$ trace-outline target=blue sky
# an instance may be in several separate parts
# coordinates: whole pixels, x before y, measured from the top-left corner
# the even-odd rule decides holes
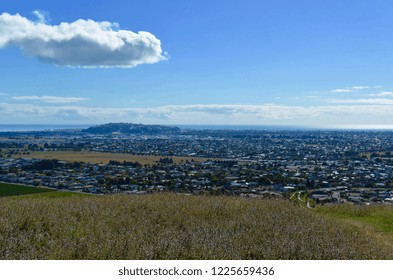
[[[284,125],[327,126],[393,125],[393,83],[391,79],[393,60],[393,3],[389,1],[350,1],[344,0],[318,1],[306,0],[172,1],[145,0],[141,1],[32,1],[6,0],[0,3],[0,124],[34,123],[91,124],[122,121],[126,122],[172,124],[205,124]]]

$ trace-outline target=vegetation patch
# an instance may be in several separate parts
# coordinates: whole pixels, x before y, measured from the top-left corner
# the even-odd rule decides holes
[[[56,191],[45,192],[30,194],[25,195],[21,196],[11,196],[6,198],[9,199],[16,199],[14,200],[28,199],[26,198],[38,200],[44,198],[58,199],[59,198],[67,198],[86,197],[91,196],[91,194],[83,193],[84,192],[64,191],[59,190],[61,191],[56,190]]]
[[[333,219],[289,201],[281,199],[249,199],[237,197],[193,196],[170,194],[166,193],[141,196],[124,195],[59,197],[55,199],[47,197],[0,198],[0,259],[393,259],[393,250],[379,239],[368,236],[358,227]]]
[[[44,188],[28,186],[15,184],[5,183],[1,183],[0,181],[0,197],[11,196],[25,195],[29,194],[46,193],[55,191],[55,190]]]
[[[342,220],[349,222],[353,224],[362,225],[362,224],[366,226],[370,229],[389,235],[393,239],[393,205],[357,205],[344,204],[340,205],[318,207],[316,210],[317,212],[333,218],[335,219]]]

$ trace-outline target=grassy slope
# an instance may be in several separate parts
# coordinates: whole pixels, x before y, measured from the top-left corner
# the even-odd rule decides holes
[[[393,242],[393,205],[374,205],[370,206],[364,205],[360,206],[348,205],[338,205],[332,206],[320,207],[316,209],[317,213],[321,214],[330,218],[353,225],[360,229],[363,233],[371,238],[378,239],[387,246],[392,246]]]
[[[0,181],[0,197],[8,196],[23,195],[39,193],[44,193],[56,191],[51,189],[28,186],[20,185],[16,184],[2,183]]]
[[[17,198],[0,198],[0,259],[375,259],[393,259],[393,249],[378,238],[373,238],[365,234],[362,229],[283,200],[244,199],[237,197],[204,197],[167,194],[143,196],[127,196],[121,195],[99,197],[95,196],[45,197],[28,196]]]
[[[327,215],[336,219],[345,220],[349,220],[361,222],[373,227],[382,232],[393,235],[393,205],[379,205],[365,206],[343,205],[339,205],[335,206],[331,206],[321,207],[317,208],[317,212],[322,214]]]

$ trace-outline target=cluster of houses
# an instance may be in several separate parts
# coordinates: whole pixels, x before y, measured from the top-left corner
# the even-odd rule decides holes
[[[318,203],[393,203],[393,155],[393,132],[321,131],[212,131],[197,130],[183,132],[178,135],[85,135],[79,134],[55,135],[35,137],[23,137],[1,140],[1,144],[7,147],[0,158],[0,181],[50,187],[96,194],[106,194],[123,192],[131,194],[142,194],[152,192],[172,191],[192,194],[237,195],[254,197],[273,196],[289,197],[293,193],[299,191],[306,192],[310,199]],[[170,160],[165,160],[149,165],[130,165],[119,162],[110,164],[76,163],[57,161],[55,165],[48,169],[34,168],[41,159],[14,158],[8,154],[13,144],[24,149],[24,153],[35,150],[54,150],[69,149],[118,153],[129,153],[167,157],[174,156],[189,156],[211,158],[203,162],[189,161],[174,163]]]

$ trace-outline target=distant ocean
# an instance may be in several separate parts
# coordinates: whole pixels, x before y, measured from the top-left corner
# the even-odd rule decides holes
[[[312,130],[316,128],[312,128],[303,126],[280,125],[279,125],[175,125],[178,127],[182,129],[202,129],[223,130]]]
[[[349,126],[349,125],[317,127],[313,127],[289,125],[167,125],[170,126],[174,126],[178,127],[182,129],[196,129],[201,130],[205,129],[220,130],[268,130],[272,131],[289,130],[297,131],[302,130],[393,130],[393,125],[355,125]],[[46,131],[62,130],[69,129],[85,129],[89,127],[97,125],[98,124],[0,124],[0,132]]]
[[[87,124],[83,125],[75,124],[0,124],[0,132],[7,132],[40,131],[48,131],[70,129],[85,129],[89,127],[96,125],[94,124]],[[224,130],[305,130],[310,128],[298,126],[289,126],[267,125],[167,125],[170,126],[174,126],[178,127],[182,129],[201,129]]]
[[[315,126],[287,125],[177,125],[177,127],[184,129],[204,129],[227,130],[259,130],[290,131],[290,130],[297,131],[301,130],[301,131],[324,130],[393,130],[393,125],[345,125],[323,126],[319,127]]]
[[[11,132],[32,131],[51,131],[55,130],[74,129],[85,129],[94,125],[66,124],[67,125],[61,124],[9,124],[0,124],[0,132]]]

